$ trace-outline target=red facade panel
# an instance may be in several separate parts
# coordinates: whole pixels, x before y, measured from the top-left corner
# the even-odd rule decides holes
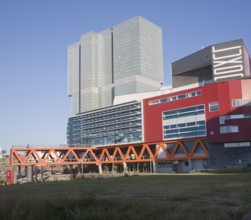
[[[245,79],[241,80],[235,80],[216,83],[208,84],[200,87],[184,90],[177,92],[156,97],[145,99],[143,103],[144,119],[144,138],[145,142],[163,141],[163,126],[162,113],[165,111],[188,107],[204,104],[205,106],[207,137],[208,141],[212,143],[225,142],[229,142],[250,141],[251,139],[251,116],[251,103],[247,106],[239,106],[237,107],[233,106],[233,100],[251,100],[251,79]],[[187,93],[193,92],[196,91],[200,91],[203,93],[199,96],[192,97],[153,105],[149,105],[150,100],[151,101]],[[216,102],[219,104],[219,109],[215,111],[209,111],[209,104]],[[222,132],[223,126],[227,129],[232,126],[234,130],[226,133]],[[222,116],[227,116],[223,123],[219,121]]]
[[[235,99],[241,99],[241,90],[240,81],[238,80],[236,81],[231,81],[216,83],[214,84],[215,90],[216,92],[217,90],[217,95],[216,95],[219,105],[219,110],[214,112],[207,112],[207,135],[208,141],[213,143],[222,142],[227,142],[233,138],[233,137],[232,133],[229,133],[221,134],[220,129],[221,125],[219,120],[219,116],[224,116],[231,115],[232,109],[232,100]],[[210,91],[210,89],[205,91],[209,96],[212,92],[212,88]],[[228,126],[225,124],[221,126]]]
[[[163,134],[162,113],[165,111],[183,108],[186,107],[202,104],[204,103],[203,99],[203,95],[180,100],[173,101],[154,105],[149,105],[149,102],[157,99],[175,96],[196,91],[202,91],[202,95],[203,93],[204,87],[196,87],[198,88],[189,89],[181,91],[152,98],[146,99],[145,99],[143,104],[144,108],[144,138],[145,142],[162,141],[163,141]]]

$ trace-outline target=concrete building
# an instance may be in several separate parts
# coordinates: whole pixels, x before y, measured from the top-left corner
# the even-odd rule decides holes
[[[163,75],[162,33],[161,28],[142,17],[138,16],[115,26],[111,28],[98,33],[94,32],[90,32],[82,35],[80,41],[69,46],[68,53],[68,94],[72,100],[72,113],[77,114],[105,107],[112,106],[115,96],[154,91],[159,90],[164,80]]]
[[[250,77],[250,58],[248,52],[244,43],[242,39],[230,41],[209,46],[192,54],[172,63],[172,85],[174,88],[195,83],[206,82],[216,82],[246,77]]]

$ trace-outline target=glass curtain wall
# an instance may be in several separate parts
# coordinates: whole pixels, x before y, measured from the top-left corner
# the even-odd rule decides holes
[[[80,115],[73,117],[69,118],[68,122],[67,133],[68,145],[94,146],[111,145],[115,144],[128,143],[142,142],[142,131],[141,108],[141,103],[136,101],[114,106],[92,111],[84,113]]]

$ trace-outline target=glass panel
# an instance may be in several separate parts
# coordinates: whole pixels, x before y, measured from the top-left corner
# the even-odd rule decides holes
[[[197,124],[200,125],[205,125],[205,121],[197,121]]]
[[[221,134],[228,133],[228,126],[221,126],[220,128],[220,132]]]
[[[180,124],[176,125],[179,127],[186,127],[186,123],[182,123]]]
[[[229,132],[232,133],[237,133],[238,131],[238,126],[229,126]]]
[[[169,143],[165,145],[167,146],[167,148],[170,153],[172,153],[176,144],[177,143]]]
[[[204,153],[204,150],[203,149],[199,144],[196,148],[194,153]]]
[[[211,102],[213,103],[209,103],[209,108],[210,112],[213,111],[218,111],[219,109],[219,103],[217,102]]]
[[[164,98],[160,99],[160,102],[162,103],[167,102],[167,98]]]
[[[202,91],[197,91],[196,95],[198,96],[202,95]]]
[[[194,126],[195,124],[195,122],[191,122],[187,123],[187,126]]]
[[[178,95],[178,99],[185,99],[187,96],[187,94],[181,94],[183,95]]]
[[[195,143],[194,141],[188,141],[184,142],[184,144],[188,152],[191,152],[193,147]]]
[[[176,152],[176,154],[184,154],[184,153],[183,149],[179,146]]]

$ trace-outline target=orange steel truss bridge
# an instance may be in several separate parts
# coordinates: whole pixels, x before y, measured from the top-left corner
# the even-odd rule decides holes
[[[39,166],[62,165],[95,165],[99,166],[99,172],[103,172],[101,166],[107,164],[123,164],[125,167],[127,163],[155,162],[164,161],[194,160],[199,159],[208,159],[208,148],[205,139],[201,138],[195,138],[197,139],[176,140],[163,142],[119,145],[96,147],[22,147],[14,147],[10,149],[10,162],[11,166]]]

